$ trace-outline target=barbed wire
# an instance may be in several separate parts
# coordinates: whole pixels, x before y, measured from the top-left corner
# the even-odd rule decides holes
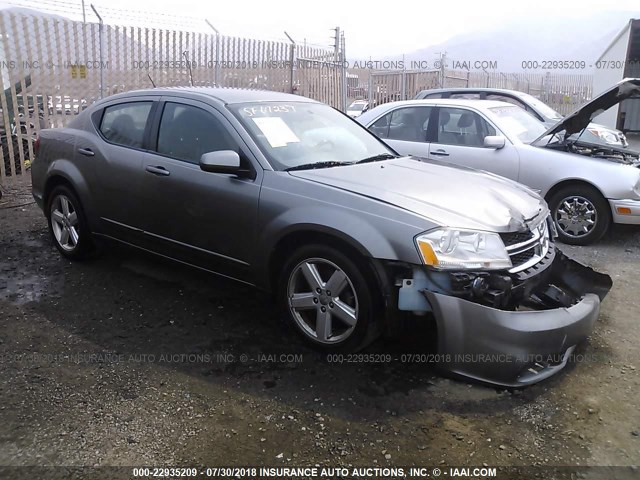
[[[33,10],[37,12],[52,13],[77,21],[85,19],[89,22],[94,23],[99,21],[91,7],[92,2],[105,24],[152,28],[161,28],[169,30],[181,30],[190,32],[213,33],[210,27],[203,18],[199,18],[153,11],[121,9],[86,0],[84,12],[80,1],[60,0],[2,0],[2,4]],[[300,47],[327,50],[331,48],[328,41],[326,44],[295,38],[296,44]],[[283,36],[260,35],[259,40],[290,43],[288,39]],[[222,36],[230,37],[245,38],[245,36],[236,34],[232,32],[221,32]]]

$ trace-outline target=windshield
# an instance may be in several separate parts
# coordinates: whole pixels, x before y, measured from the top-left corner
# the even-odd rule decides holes
[[[330,162],[335,165],[350,164],[370,157],[394,153],[372,134],[341,113],[324,104],[301,102],[263,102],[232,105],[228,106],[244,125],[275,170],[284,170],[303,165],[309,165]]]
[[[347,110],[356,111],[361,111],[364,109],[365,105],[364,103],[352,103],[352,104],[348,106]]]
[[[539,112],[542,116],[551,120],[559,121],[564,117],[560,113],[556,111],[538,99],[528,94],[521,94],[520,97],[534,109]]]
[[[524,143],[529,143],[535,140],[547,130],[546,126],[532,115],[516,105],[512,106],[496,107],[490,109],[490,111],[499,118],[498,126],[509,134],[516,137]]]

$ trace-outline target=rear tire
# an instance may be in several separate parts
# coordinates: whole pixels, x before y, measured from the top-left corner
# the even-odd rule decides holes
[[[49,197],[46,210],[49,229],[51,236],[56,247],[63,256],[73,260],[81,260],[87,257],[94,247],[86,218],[80,202],[76,194],[68,186],[60,185],[53,189]]]
[[[352,352],[360,350],[372,342],[380,335],[382,322],[376,318],[379,309],[381,295],[379,287],[371,279],[367,279],[362,273],[364,269],[357,263],[338,249],[324,245],[309,245],[296,250],[286,263],[278,279],[277,291],[278,303],[286,320],[308,344],[317,349],[332,352]]]
[[[612,217],[609,202],[594,188],[587,185],[573,185],[564,187],[559,190],[550,197],[549,202],[552,217],[557,227],[559,240],[566,244],[577,245],[586,245],[597,241],[602,238],[610,226]]]

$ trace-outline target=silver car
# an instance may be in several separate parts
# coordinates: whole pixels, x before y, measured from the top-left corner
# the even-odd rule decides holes
[[[355,100],[347,107],[346,114],[352,118],[356,118],[366,112],[369,108],[369,102],[365,100]]]
[[[356,119],[400,153],[443,161],[488,171],[522,183],[536,190],[547,200],[561,240],[566,243],[584,245],[596,241],[604,235],[611,223],[640,224],[640,163],[639,154],[626,148],[592,143],[581,137],[595,116],[626,98],[640,97],[640,79],[629,79],[619,83],[549,129],[525,110],[505,102],[486,100],[451,99],[415,100],[383,104]]]
[[[329,106],[294,95],[238,89],[179,88],[147,90],[116,95],[92,105],[65,128],[42,131],[32,169],[33,195],[46,216],[55,245],[63,256],[76,260],[88,256],[97,240],[113,240],[273,292],[287,321],[311,345],[335,352],[360,350],[383,332],[396,328],[406,316],[415,315],[436,323],[441,364],[455,373],[503,385],[527,385],[561,370],[576,345],[587,337],[598,316],[601,301],[611,286],[611,279],[569,259],[555,248],[547,204],[534,191],[506,179],[464,168],[400,157],[363,127]]]
[[[420,91],[414,99],[438,99],[442,98],[459,99],[482,99],[502,101],[516,105],[526,110],[550,128],[555,126],[564,116],[537,98],[529,94],[514,90],[495,88],[484,88],[464,87],[462,88],[443,88]],[[622,131],[591,122],[581,135],[581,139],[588,142],[620,147],[629,147],[626,137]]]

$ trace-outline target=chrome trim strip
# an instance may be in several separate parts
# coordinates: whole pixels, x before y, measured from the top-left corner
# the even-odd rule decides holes
[[[512,267],[508,272],[515,273],[528,269],[542,260],[548,253],[550,245],[550,235],[547,217],[546,217],[532,228],[533,238],[525,242],[508,247],[507,252],[511,258],[514,256],[528,251],[534,248],[534,255],[524,263]],[[539,253],[535,253],[536,247],[540,247]]]

